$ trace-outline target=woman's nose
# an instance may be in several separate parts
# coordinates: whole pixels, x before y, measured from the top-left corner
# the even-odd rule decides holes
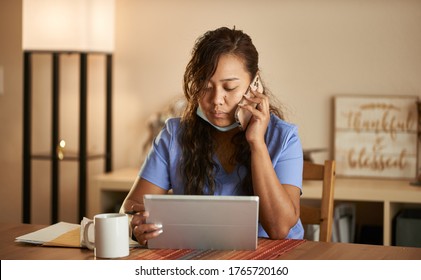
[[[225,101],[225,93],[222,89],[218,89],[216,88],[213,93],[213,101],[214,105],[220,105],[224,103]]]

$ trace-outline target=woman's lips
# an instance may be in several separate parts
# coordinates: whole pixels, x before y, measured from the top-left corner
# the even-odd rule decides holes
[[[211,115],[215,118],[226,118],[227,114],[226,112],[218,111],[213,111],[215,112],[211,112]]]

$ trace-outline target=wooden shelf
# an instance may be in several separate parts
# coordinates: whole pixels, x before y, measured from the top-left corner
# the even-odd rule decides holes
[[[62,159],[58,158],[58,156],[54,157],[59,160],[66,161],[78,161],[79,159],[79,153],[75,152],[65,152]],[[36,153],[31,156],[32,159],[37,160],[52,160],[53,156],[49,153],[45,152],[46,153]],[[106,155],[105,154],[95,153],[89,153],[87,154],[87,158],[88,160],[95,159],[102,159],[106,157]]]
[[[409,181],[401,180],[390,180],[368,179],[362,179],[336,178],[335,185],[335,199],[342,200],[371,201],[377,201],[381,202],[386,201],[408,203],[421,203],[421,187],[412,186]],[[320,198],[321,194],[321,189],[317,182],[305,182],[303,188],[303,198]]]
[[[392,244],[393,219],[398,212],[405,206],[411,204],[412,206],[421,207],[421,187],[411,185],[409,181],[403,180],[362,179],[336,178],[335,185],[335,192],[334,197],[335,201],[355,201],[378,202],[383,204],[383,245],[390,245]],[[321,186],[315,182],[305,182],[303,186],[303,192],[302,199],[319,199],[321,196]]]

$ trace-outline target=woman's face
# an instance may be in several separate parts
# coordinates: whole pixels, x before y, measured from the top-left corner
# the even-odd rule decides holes
[[[220,56],[217,68],[214,74],[210,79],[207,86],[199,100],[199,105],[205,115],[212,124],[223,127],[228,126],[235,122],[235,118],[234,114],[238,104],[250,85],[251,79],[249,72],[247,72],[242,59],[230,54]]]

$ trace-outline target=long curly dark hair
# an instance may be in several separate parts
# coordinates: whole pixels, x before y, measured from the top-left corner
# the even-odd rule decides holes
[[[179,136],[182,150],[182,157],[179,171],[183,179],[185,194],[213,194],[217,186],[215,180],[215,173],[220,170],[213,158],[216,148],[212,135],[214,128],[201,119],[197,117],[196,112],[201,95],[209,80],[216,70],[219,59],[222,55],[229,54],[235,55],[243,60],[251,78],[258,73],[258,53],[249,36],[243,32],[244,31],[222,27],[215,30],[207,32],[197,40],[192,52],[192,57],[186,68],[184,76],[184,93],[188,103],[181,118],[181,128]],[[252,187],[249,144],[246,140],[244,132],[240,131],[231,139],[236,148],[231,161],[247,169],[245,178],[237,185],[245,195],[253,195]],[[282,118],[282,112],[271,105],[271,112]],[[265,90],[264,95],[269,93]],[[207,184],[208,189],[204,189]]]

